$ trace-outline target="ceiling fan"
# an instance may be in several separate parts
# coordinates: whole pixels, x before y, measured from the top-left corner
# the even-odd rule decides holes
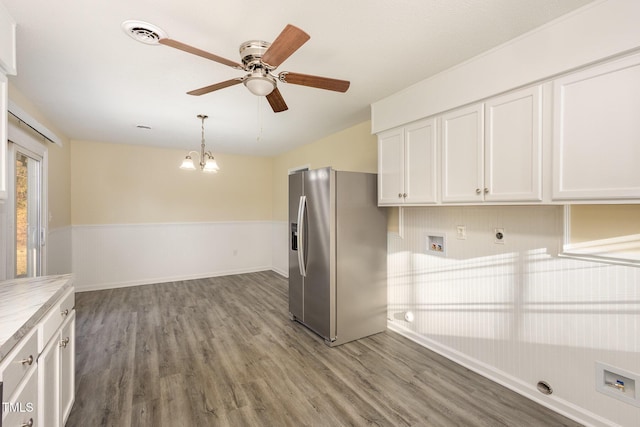
[[[346,93],[350,85],[348,81],[284,71],[276,75],[273,71],[311,38],[302,30],[289,24],[272,43],[258,40],[252,40],[241,44],[239,51],[241,56],[242,64],[221,57],[169,38],[159,38],[158,43],[171,47],[247,72],[244,76],[217,83],[187,92],[190,95],[198,96],[238,84],[242,83],[254,94],[258,96],[265,96],[274,112],[282,112],[288,108],[277,86],[278,82],[294,84]]]

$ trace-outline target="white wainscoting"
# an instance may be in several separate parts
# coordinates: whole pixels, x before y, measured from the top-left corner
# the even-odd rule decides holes
[[[479,373],[586,425],[637,425],[638,408],[597,392],[595,385],[595,363],[600,362],[636,373],[640,371],[639,357],[640,351],[640,268],[582,261],[556,257],[562,236],[562,206],[500,207],[448,207],[404,208],[402,237],[395,233],[389,233],[388,327]],[[429,254],[426,242],[430,234],[445,235],[446,255]],[[549,382],[554,393],[546,397],[535,389],[539,380]],[[504,228],[504,243],[495,243],[494,228]],[[455,238],[458,225],[466,225],[466,240]],[[405,311],[413,311],[415,320],[411,323],[404,320]]]
[[[45,244],[46,247],[47,267],[46,275],[68,274],[72,272],[72,228],[68,226],[48,230],[48,238]]]
[[[81,225],[73,226],[72,237],[73,269],[77,291],[84,291],[192,279],[267,270],[272,269],[272,221],[247,221],[238,222],[143,224]]]
[[[288,249],[289,241],[289,229],[288,222],[284,221],[274,221],[272,224],[272,269],[278,273],[285,277],[289,276],[288,264],[289,248]]]

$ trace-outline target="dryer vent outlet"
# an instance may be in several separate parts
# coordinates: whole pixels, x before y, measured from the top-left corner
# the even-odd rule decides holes
[[[547,382],[543,381],[539,381],[537,384],[537,388],[542,394],[549,395],[553,393],[553,389],[552,388]]]

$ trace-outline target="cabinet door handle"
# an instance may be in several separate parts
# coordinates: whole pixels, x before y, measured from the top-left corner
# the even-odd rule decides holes
[[[24,365],[32,365],[34,359],[32,355],[29,355],[29,357],[20,361],[21,364]]]
[[[403,193],[403,198],[406,198],[407,197],[407,193]]]
[[[475,192],[477,193],[475,194],[479,194],[477,195],[481,194],[481,190],[478,188],[476,188]]]
[[[402,193],[398,193],[398,197],[401,198],[403,197]]]
[[[69,309],[64,309],[66,310],[61,311],[61,315],[66,317],[69,313]]]
[[[484,193],[487,194],[489,193],[489,189],[488,188],[484,188]]]
[[[28,422],[24,423],[21,424],[21,427],[32,427],[34,424],[33,418],[30,418]]]
[[[67,337],[60,341],[60,347],[65,348],[66,348],[69,342],[69,337]]]

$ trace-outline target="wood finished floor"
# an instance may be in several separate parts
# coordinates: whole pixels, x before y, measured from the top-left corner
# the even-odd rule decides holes
[[[332,348],[328,347],[300,325],[288,320],[287,281],[275,273],[263,272],[224,277],[81,293],[76,295],[77,322],[76,400],[66,427],[81,426],[365,426],[575,426],[579,425],[392,332],[387,332]]]

